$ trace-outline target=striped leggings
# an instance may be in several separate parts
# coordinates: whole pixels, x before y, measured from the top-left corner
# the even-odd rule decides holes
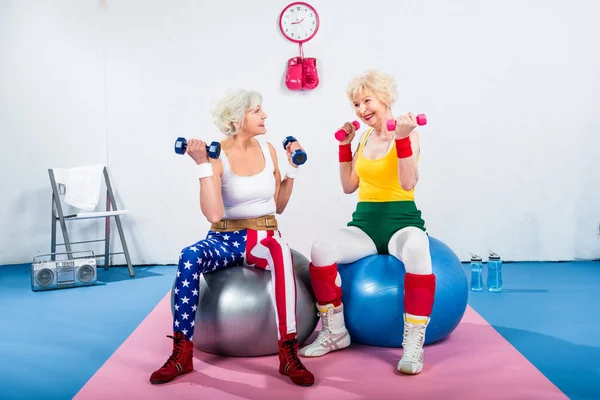
[[[244,229],[239,231],[229,232],[221,232],[209,231],[206,238],[190,246],[184,248],[180,254],[174,291],[174,313],[173,330],[182,332],[189,341],[193,339],[195,319],[199,296],[200,274],[211,272],[225,268],[246,265],[270,270],[272,275],[272,297],[275,308],[279,339],[290,333],[296,333],[296,289],[291,250],[278,231],[258,231],[250,229]]]

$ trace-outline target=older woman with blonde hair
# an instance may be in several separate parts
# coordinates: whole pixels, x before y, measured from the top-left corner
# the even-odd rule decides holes
[[[262,96],[255,91],[229,90],[217,100],[213,110],[214,122],[221,132],[228,137],[221,142],[221,153],[218,159],[209,159],[205,141],[193,139],[188,142],[186,151],[196,164],[200,188],[200,207],[203,214],[212,225],[205,239],[184,248],[179,257],[174,296],[173,343],[173,352],[163,366],[151,374],[150,382],[154,384],[166,383],[181,375],[192,371],[194,324],[200,285],[199,274],[244,264],[270,270],[272,275],[272,294],[278,331],[279,359],[279,372],[290,377],[293,383],[307,387],[314,383],[314,377],[297,356],[298,344],[296,326],[296,290],[291,251],[278,229],[275,214],[283,212],[290,198],[298,166],[293,163],[291,152],[301,148],[297,141],[289,144],[286,149],[291,171],[282,181],[275,148],[269,141],[256,139],[266,133],[265,121],[267,116],[262,107]]]
[[[311,250],[310,278],[317,300],[317,307],[322,320],[322,329],[314,342],[301,349],[300,354],[306,357],[318,357],[349,346],[352,340],[344,324],[341,281],[337,268],[338,263],[350,263],[373,254],[390,254],[403,262],[406,270],[404,285],[404,310],[403,355],[397,366],[400,373],[417,374],[423,370],[423,348],[425,332],[433,306],[435,287],[435,277],[432,270],[429,242],[424,222],[414,200],[414,191],[418,180],[419,136],[414,129],[417,125],[416,117],[411,113],[394,118],[391,108],[397,97],[395,79],[379,71],[368,71],[351,80],[348,86],[347,95],[359,119],[368,127],[360,139],[356,153],[352,154],[351,143],[355,135],[355,126],[348,122],[343,127],[347,137],[339,143],[340,177],[344,193],[349,194],[358,190],[358,204],[347,227],[330,233],[315,241]],[[395,130],[391,131],[386,128],[389,119],[396,121]]]

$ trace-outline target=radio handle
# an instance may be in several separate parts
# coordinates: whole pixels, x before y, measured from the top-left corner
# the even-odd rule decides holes
[[[79,251],[69,251],[58,253],[50,253],[46,254],[38,255],[33,258],[33,263],[34,263],[38,262],[35,260],[39,257],[42,257],[54,255],[74,254],[75,253],[91,253],[91,256],[94,257],[94,252],[91,250],[81,250]],[[86,258],[84,257],[75,257],[74,259],[82,258]]]

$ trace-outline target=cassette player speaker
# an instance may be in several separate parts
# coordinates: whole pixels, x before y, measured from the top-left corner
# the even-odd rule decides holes
[[[39,291],[96,285],[97,281],[96,259],[93,255],[89,257],[74,258],[66,260],[44,261],[34,261],[31,265],[31,287],[33,291]]]

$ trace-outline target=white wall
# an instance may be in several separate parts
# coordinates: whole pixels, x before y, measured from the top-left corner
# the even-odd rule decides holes
[[[124,222],[135,263],[175,263],[180,248],[201,238],[208,227],[198,206],[198,186],[191,159],[173,154],[173,143],[176,136],[199,137],[207,141],[223,139],[211,121],[209,107],[213,98],[225,88],[239,86],[262,91],[268,116],[268,138],[279,149],[285,135],[295,135],[307,150],[309,160],[297,181],[291,203],[280,219],[282,231],[291,245],[308,256],[311,242],[318,235],[346,224],[357,198],[342,193],[337,172],[337,144],[332,135],[343,122],[355,116],[343,93],[348,79],[368,68],[378,68],[396,75],[400,94],[395,113],[411,110],[428,114],[429,124],[421,129],[422,155],[417,200],[424,213],[430,233],[448,243],[462,259],[491,248],[510,260],[559,260],[599,258],[600,178],[594,173],[600,150],[600,53],[596,50],[600,28],[595,22],[600,9],[597,0],[473,1],[311,0],[321,15],[321,27],[316,37],[305,46],[305,56],[317,57],[321,86],[309,93],[289,92],[283,85],[286,61],[298,53],[297,45],[286,41],[277,30],[278,13],[289,1],[148,1],[144,0],[34,1],[1,0],[0,5],[0,164],[3,172],[0,187],[0,264],[29,262],[33,256],[49,252],[50,196],[47,167],[108,163],[120,204],[133,212]],[[102,235],[101,223],[90,223],[75,233]]]

